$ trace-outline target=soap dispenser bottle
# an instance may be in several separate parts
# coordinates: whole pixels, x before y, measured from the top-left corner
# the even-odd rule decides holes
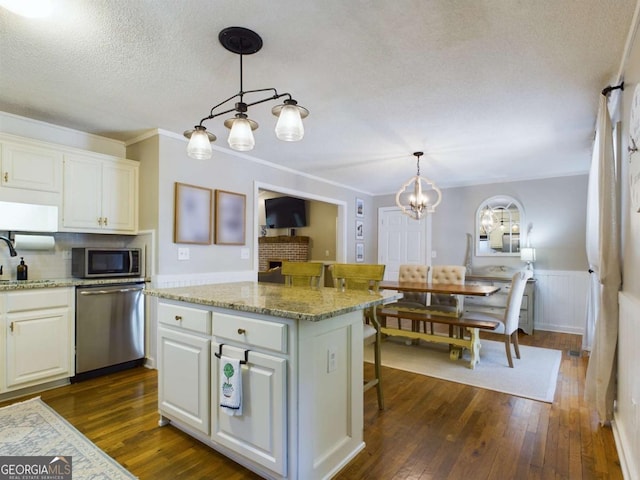
[[[17,267],[17,280],[27,280],[28,278],[28,267],[25,263],[24,261],[24,257],[21,257],[21,261],[20,263]]]

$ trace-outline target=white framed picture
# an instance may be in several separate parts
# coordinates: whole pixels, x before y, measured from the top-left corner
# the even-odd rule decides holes
[[[363,227],[364,229],[363,223],[364,222],[360,220],[356,220],[356,230],[355,228],[356,234],[356,239],[359,240],[363,240],[364,238],[364,234]]]
[[[356,217],[363,218],[364,216],[364,200],[359,198],[356,198]]]
[[[364,244],[362,243],[356,243],[356,262],[364,262]]]

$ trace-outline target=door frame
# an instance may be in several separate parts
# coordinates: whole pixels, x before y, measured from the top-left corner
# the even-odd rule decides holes
[[[259,190],[266,190],[309,200],[313,200],[335,205],[337,206],[336,232],[336,263],[346,262],[347,254],[347,202],[333,198],[318,195],[277,185],[254,181],[254,213],[253,226],[257,229],[259,218]],[[259,257],[257,253],[259,250],[258,239],[259,235],[255,234],[253,243],[254,243],[253,251],[255,252],[254,259],[254,271],[259,271]]]

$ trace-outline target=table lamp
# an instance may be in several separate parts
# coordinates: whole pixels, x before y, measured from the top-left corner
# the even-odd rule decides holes
[[[535,248],[531,247],[522,247],[521,250],[521,260],[527,263],[527,270],[533,270],[532,264],[536,261],[536,255]]]

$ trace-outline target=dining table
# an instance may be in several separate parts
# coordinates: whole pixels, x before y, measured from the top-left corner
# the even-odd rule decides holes
[[[433,293],[438,294],[464,295],[477,296],[489,296],[499,291],[501,287],[488,285],[464,284],[454,284],[423,282],[387,281],[383,281],[379,283],[379,290],[392,290],[406,292]]]
[[[479,361],[480,342],[479,330],[495,330],[500,324],[496,321],[480,321],[465,317],[462,312],[439,312],[435,309],[403,306],[400,302],[397,307],[393,305],[383,305],[377,308],[378,316],[382,318],[381,327],[381,333],[388,336],[399,336],[439,343],[448,343],[450,347],[449,353],[452,360],[456,360],[462,357],[463,349],[469,349],[471,356],[468,367],[473,369]],[[499,286],[467,284],[452,284],[423,282],[383,281],[379,283],[379,290],[391,290],[403,292],[442,294],[472,296],[491,296],[500,290]],[[426,323],[437,323],[449,325],[449,336],[426,333],[426,325],[424,332],[403,330],[399,328],[391,328],[386,325],[386,317],[406,318]],[[464,338],[464,330],[468,331],[471,336],[468,340]],[[454,339],[452,332],[458,331],[458,337]]]

